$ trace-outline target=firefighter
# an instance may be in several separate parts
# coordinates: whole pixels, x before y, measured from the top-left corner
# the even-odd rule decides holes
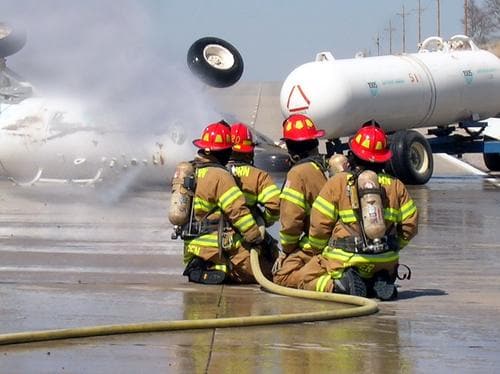
[[[223,121],[209,125],[203,130],[202,137],[193,141],[194,145],[199,148],[198,155],[194,161],[196,182],[192,206],[195,221],[190,225],[195,232],[185,237],[184,248],[184,260],[187,265],[183,275],[188,276],[190,282],[210,284],[219,284],[224,282],[247,283],[256,282],[246,262],[249,248],[259,244],[262,240],[260,231],[249,209],[245,204],[245,197],[232,176],[225,167],[231,155],[232,147],[230,126]]]
[[[271,278],[271,271],[272,265],[278,256],[279,252],[276,242],[264,229],[273,225],[279,218],[279,199],[280,191],[270,175],[266,172],[254,166],[253,167],[255,145],[253,141],[252,133],[246,125],[242,123],[236,123],[231,126],[232,154],[228,166],[238,185],[246,198],[246,202],[258,224],[265,239],[262,244],[261,261],[261,268],[263,272],[267,277]],[[250,258],[248,255],[247,263],[247,267],[250,267]]]
[[[312,206],[310,232],[310,244],[317,250],[321,250],[322,254],[314,257],[302,270],[306,274],[299,288],[324,292],[336,292],[362,296],[373,296],[383,300],[390,300],[397,297],[397,290],[395,284],[399,259],[399,251],[417,234],[418,220],[417,209],[404,184],[396,178],[384,173],[383,166],[392,156],[392,152],[388,149],[386,134],[375,121],[366,122],[349,142],[350,151],[349,160],[352,170],[336,174],[325,184]]]
[[[318,149],[319,143],[318,138],[324,136],[324,131],[316,129],[312,119],[300,114],[293,114],[283,122],[283,139],[286,144],[292,165],[288,173],[280,195],[280,241],[283,252],[277,260],[273,270],[273,281],[281,286],[296,287],[302,281],[301,268],[316,254],[311,246],[308,235],[310,209],[315,199],[326,180],[326,168],[324,160],[319,154]]]

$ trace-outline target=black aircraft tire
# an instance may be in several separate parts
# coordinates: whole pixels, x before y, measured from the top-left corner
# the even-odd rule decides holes
[[[0,22],[0,29],[5,30],[10,30],[2,38],[0,35],[0,59],[14,54],[23,48],[26,42],[26,33],[23,31],[14,29],[10,25]]]
[[[431,148],[425,137],[417,131],[409,130],[411,131],[402,130],[394,133],[390,138],[390,148],[393,153],[391,160],[386,165],[386,170],[397,177],[403,182],[407,184],[412,184],[419,185],[427,183],[431,177],[433,172],[433,157]]]
[[[189,49],[187,55],[187,64],[192,73],[208,85],[219,88],[228,87],[236,83],[240,78],[244,69],[243,59],[237,49],[227,41],[213,37],[204,37],[194,42]],[[212,58],[212,63],[208,60]]]
[[[483,153],[483,156],[484,162],[487,168],[491,171],[500,171],[500,154],[498,153]]]

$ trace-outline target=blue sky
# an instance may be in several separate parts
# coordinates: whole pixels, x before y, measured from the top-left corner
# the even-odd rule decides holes
[[[67,35],[79,35],[78,39],[95,38],[94,29],[104,29],[103,38],[112,38],[126,44],[128,30],[134,34],[129,42],[146,44],[173,63],[183,63],[190,44],[197,38],[210,35],[227,39],[239,49],[245,60],[246,66],[243,80],[282,80],[295,66],[313,59],[317,51],[329,50],[338,58],[350,58],[358,51],[362,50],[377,54],[375,40],[378,32],[381,39],[381,54],[389,53],[389,19],[393,28],[393,53],[402,52],[402,18],[395,13],[401,13],[405,4],[407,36],[406,40],[407,52],[415,51],[417,40],[417,0],[359,0],[341,1],[331,0],[289,1],[257,0],[238,1],[232,0],[208,0],[204,1],[164,0],[79,1],[73,0],[2,0],[2,18],[6,21],[13,21],[26,25],[29,33],[29,42],[25,49],[11,59],[14,63],[24,65],[23,60],[34,58],[42,62],[48,58],[47,52],[57,56],[60,52],[59,48],[78,48]],[[441,33],[444,38],[462,32],[463,0],[441,0]],[[437,0],[420,0],[424,11],[422,15],[422,32],[423,38],[437,34]]]
[[[401,13],[404,3],[406,16],[406,40],[407,52],[415,52],[417,41],[417,14],[418,0],[352,0],[268,1],[262,0],[240,1],[224,1],[210,0],[186,3],[182,1],[165,1],[158,8],[158,15],[167,24],[164,29],[166,33],[170,33],[170,26],[178,27],[183,31],[182,36],[173,34],[165,37],[178,39],[174,42],[177,46],[188,45],[191,39],[207,35],[214,35],[228,40],[239,48],[246,62],[245,79],[270,80],[283,79],[293,67],[312,59],[318,51],[327,50],[332,52],[336,58],[349,58],[362,49],[377,54],[377,48],[374,41],[378,32],[381,39],[381,53],[389,54],[389,35],[387,31],[391,20],[393,29],[393,52],[402,52],[402,18],[395,13]],[[448,37],[464,31],[460,20],[463,18],[463,0],[441,0],[441,36]],[[424,9],[421,20],[422,38],[437,34],[437,0],[421,0],[421,5]]]

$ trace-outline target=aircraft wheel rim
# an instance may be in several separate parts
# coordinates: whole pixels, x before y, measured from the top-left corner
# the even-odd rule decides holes
[[[233,55],[228,49],[221,45],[215,44],[210,44],[205,47],[203,51],[203,55],[207,63],[211,66],[216,69],[223,70],[227,70],[233,67],[235,62],[235,59]]]
[[[414,141],[410,148],[409,159],[412,166],[415,171],[420,174],[424,173],[429,167],[429,158],[425,148],[423,144]]]

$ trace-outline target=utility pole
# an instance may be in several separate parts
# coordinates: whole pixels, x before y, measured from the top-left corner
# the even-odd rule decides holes
[[[378,31],[375,39],[375,43],[377,47],[377,56],[380,56],[380,34]]]
[[[464,0],[464,35],[468,36],[468,0]]]
[[[418,33],[418,42],[419,46],[421,42],[421,18],[422,14],[426,8],[423,8],[421,5],[421,0],[418,0],[418,7],[419,8],[412,10],[417,12]]]
[[[389,28],[383,29],[386,31],[388,31],[389,35],[389,54],[392,55],[392,32],[396,30],[396,29],[392,27],[392,22],[393,21],[389,20]]]
[[[402,13],[395,13],[398,15],[402,17],[402,48],[403,48],[402,52],[405,53],[406,51],[406,35],[405,16],[408,15],[409,15],[409,13],[405,13],[405,8],[403,4],[402,9]]]
[[[437,0],[437,36],[441,37],[441,31],[440,14],[440,0]]]

